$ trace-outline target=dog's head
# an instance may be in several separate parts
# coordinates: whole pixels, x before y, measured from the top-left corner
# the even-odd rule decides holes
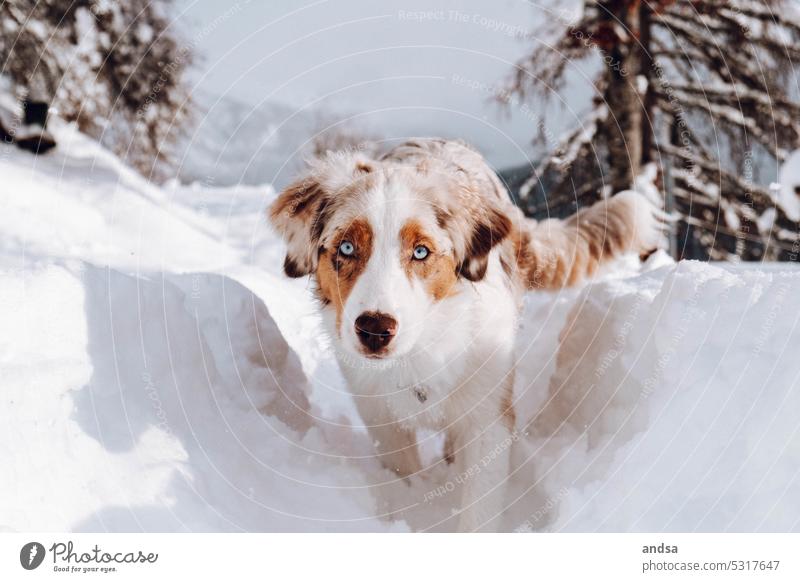
[[[475,282],[484,278],[491,249],[508,236],[512,223],[497,192],[481,192],[491,185],[463,168],[453,168],[419,156],[408,160],[385,158],[377,161],[356,153],[334,154],[313,163],[308,173],[285,190],[270,209],[270,220],[288,244],[283,268],[288,277],[314,276],[320,302],[335,315],[335,334],[347,352],[373,358],[402,356],[414,349],[438,303],[458,293],[465,281]]]

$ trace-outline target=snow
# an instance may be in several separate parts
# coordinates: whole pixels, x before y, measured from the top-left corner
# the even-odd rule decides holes
[[[800,149],[790,155],[784,162],[781,168],[779,177],[778,194],[778,204],[784,211],[789,219],[795,222],[800,221]]]
[[[800,453],[800,430],[794,418],[800,399],[800,362],[791,355],[800,337],[797,314],[790,301],[800,282],[798,271],[763,272],[747,269],[732,270],[695,262],[663,266],[627,279],[612,279],[592,285],[548,312],[557,321],[577,322],[561,328],[562,339],[551,372],[525,384],[522,397],[537,401],[528,410],[540,410],[524,455],[531,458],[545,499],[559,497],[557,514],[547,525],[549,530],[566,531],[796,531],[800,526],[800,484],[797,460]],[[537,347],[539,328],[526,327],[520,343]],[[539,364],[531,362],[522,376],[531,378]],[[544,359],[545,350],[534,352]]]
[[[88,138],[68,128],[59,134],[59,148],[46,158],[32,158],[24,152],[4,146],[2,157],[4,201],[0,222],[4,243],[0,252],[10,260],[21,259],[29,261],[41,258],[76,258],[121,268],[147,267],[186,270],[201,268],[217,268],[238,262],[238,252],[218,242],[191,223],[192,219],[170,208],[163,192],[149,184],[105,150],[101,150]]]
[[[54,127],[60,147],[42,158],[0,145],[3,209],[0,215],[0,352],[2,451],[0,479],[0,531],[395,531],[451,529],[458,499],[438,488],[458,477],[442,462],[406,483],[378,465],[321,329],[308,282],[281,276],[282,246],[265,225],[263,209],[276,194],[271,187],[152,186],[123,165],[111,154],[70,127]],[[603,278],[576,290],[527,295],[517,345],[518,366],[515,391],[518,419],[504,528],[518,531],[795,531],[800,529],[800,432],[795,417],[800,405],[797,312],[791,299],[800,291],[800,272],[789,267],[756,268],[674,262],[659,252],[642,267],[633,257],[621,262]],[[428,438],[424,457],[434,461],[441,441]]]
[[[11,358],[5,383],[4,425],[14,429],[10,439],[20,453],[7,460],[2,486],[4,526],[16,529],[74,530],[283,530],[324,529],[326,523],[336,522],[338,529],[385,529],[372,515],[374,503],[366,491],[352,490],[353,472],[338,462],[320,431],[309,426],[307,383],[299,359],[284,340],[263,304],[241,285],[221,275],[154,276],[147,279],[81,263],[32,270],[6,280],[3,304],[21,307],[6,311],[5,330],[25,330],[4,336],[3,351]]]

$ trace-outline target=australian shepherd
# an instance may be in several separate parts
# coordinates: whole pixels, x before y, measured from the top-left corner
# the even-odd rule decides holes
[[[509,448],[515,423],[513,393],[515,336],[522,297],[527,290],[552,290],[572,285],[593,274],[601,264],[627,252],[645,253],[657,246],[661,216],[655,205],[635,191],[625,191],[578,212],[567,220],[550,219],[538,222],[524,217],[483,157],[461,142],[429,139],[405,142],[378,159],[356,152],[333,153],[312,162],[307,174],[284,190],[268,212],[272,223],[288,245],[283,269],[288,277],[312,276],[326,327],[344,375],[383,465],[405,478],[423,471],[416,440],[418,428],[445,432],[444,458],[457,463],[463,479],[458,526],[461,531],[492,531],[504,507],[503,492],[509,471]]]

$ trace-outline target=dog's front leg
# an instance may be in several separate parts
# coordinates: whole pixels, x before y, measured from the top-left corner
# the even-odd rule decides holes
[[[393,471],[401,477],[407,477],[418,473],[423,469],[420,459],[416,442],[416,435],[414,431],[402,427],[396,424],[368,427],[369,433],[378,452],[379,458],[383,466]]]
[[[461,510],[459,515],[458,530],[462,532],[497,531],[504,506],[505,489],[509,471],[512,434],[503,419],[495,419],[494,423],[482,430],[468,430],[461,434],[462,449],[457,456],[462,461],[458,463],[459,471],[459,480],[463,483],[462,487]]]
[[[513,401],[513,371],[505,372],[501,365],[491,377],[503,377],[487,394],[485,386],[486,381],[476,383],[466,392],[475,398],[461,416],[456,428],[456,465],[459,472],[458,480],[462,486],[461,510],[459,515],[458,530],[463,532],[486,531],[499,531],[501,514],[504,509],[506,482],[509,477],[511,449],[515,439]]]
[[[416,433],[398,422],[388,409],[384,400],[376,395],[371,397],[356,397],[356,403],[357,407],[375,447],[378,458],[383,466],[393,471],[403,478],[420,472],[422,467],[416,442]]]

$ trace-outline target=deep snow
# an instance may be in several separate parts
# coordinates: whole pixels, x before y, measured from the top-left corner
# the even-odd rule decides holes
[[[3,209],[0,213],[0,350],[1,388],[0,527],[10,530],[215,531],[397,531],[452,528],[457,496],[439,489],[458,477],[442,463],[408,483],[379,467],[323,336],[307,282],[281,277],[282,247],[264,224],[263,209],[275,193],[268,187],[214,188],[149,185],[90,140],[68,128],[57,128],[60,148],[39,159],[3,145],[0,149]],[[641,269],[632,258],[584,289],[527,296],[518,343],[518,429],[505,523],[507,530],[588,531],[795,531],[800,529],[800,426],[795,417],[800,407],[797,313],[793,300],[800,290],[800,271],[783,266],[767,269],[673,262],[657,254]],[[439,440],[428,438],[424,454],[434,462]]]

